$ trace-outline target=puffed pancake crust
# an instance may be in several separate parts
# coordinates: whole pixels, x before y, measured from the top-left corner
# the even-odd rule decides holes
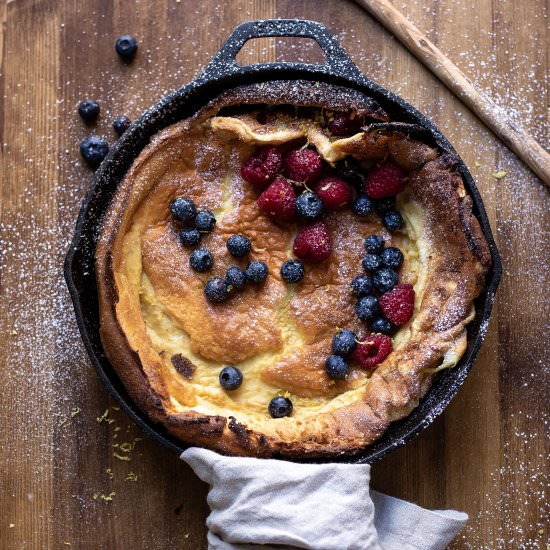
[[[233,455],[295,457],[326,457],[358,453],[381,436],[391,423],[408,415],[418,404],[438,370],[455,365],[466,349],[466,326],[474,316],[474,301],[484,287],[491,256],[452,155],[419,141],[413,127],[391,119],[372,99],[347,88],[305,81],[279,81],[248,85],[225,92],[193,116],[159,132],[137,158],[117,190],[102,224],[96,256],[102,342],[108,357],[135,403],[181,441]],[[239,168],[261,145],[272,144],[283,148],[291,142],[313,146],[329,166],[350,156],[367,167],[389,159],[407,174],[407,186],[397,197],[397,207],[406,222],[402,230],[390,234],[377,216],[358,217],[348,209],[329,213],[324,220],[330,232],[333,252],[325,262],[306,265],[305,277],[299,284],[285,284],[280,275],[281,264],[290,257],[297,225],[280,223],[262,212],[257,205],[258,192],[242,179]],[[350,292],[350,281],[360,273],[366,235],[381,234],[388,245],[400,248],[405,258],[399,273],[400,281],[415,286],[414,314],[393,336],[393,352],[371,372],[353,364],[347,380],[330,380],[324,367],[338,326],[364,335],[366,326],[355,316],[355,299]],[[217,216],[216,230],[202,236],[201,246],[207,246],[215,258],[210,273],[197,273],[189,267],[190,251],[178,242],[178,228],[170,213],[170,203],[181,195],[193,199],[198,208],[209,209]],[[250,259],[266,262],[270,273],[264,285],[248,286],[225,303],[212,304],[204,297],[203,286],[211,275],[223,275],[230,264],[245,267]],[[318,123],[318,112],[343,111],[366,118],[360,132],[338,139]],[[252,240],[251,258],[233,259],[226,250],[226,238],[239,232]],[[217,378],[224,365],[236,365],[245,376],[241,388],[231,392],[223,390]],[[277,394],[289,396],[293,404],[292,416],[272,419],[267,411],[268,402]]]

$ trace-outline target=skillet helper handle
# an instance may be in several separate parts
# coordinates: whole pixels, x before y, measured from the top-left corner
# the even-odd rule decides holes
[[[243,23],[236,27],[205,69],[201,77],[209,79],[215,79],[238,74],[244,69],[236,62],[236,56],[248,40],[265,37],[294,37],[307,38],[315,40],[325,55],[325,64],[315,64],[284,62],[277,62],[251,65],[259,69],[268,69],[274,72],[285,71],[307,67],[317,67],[321,73],[330,74],[334,76],[362,76],[359,70],[331,32],[322,24],[307,20],[281,19],[251,21]]]

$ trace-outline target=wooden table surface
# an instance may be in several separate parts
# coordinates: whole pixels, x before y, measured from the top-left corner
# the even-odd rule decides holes
[[[118,411],[99,382],[80,343],[61,268],[80,203],[93,174],[79,160],[78,141],[92,131],[116,139],[109,125],[117,114],[135,118],[167,92],[192,80],[238,23],[250,19],[281,17],[317,19],[332,29],[361,70],[431,116],[471,168],[485,203],[503,259],[504,273],[484,347],[469,378],[453,403],[422,435],[373,467],[373,487],[431,508],[455,508],[470,513],[470,523],[451,548],[546,548],[548,512],[545,504],[548,401],[548,283],[545,266],[548,256],[548,193],[539,182],[481,123],[372,18],[350,1],[239,0],[231,2],[183,0],[10,0],[0,2],[1,116],[2,185],[0,191],[0,549],[195,549],[205,547],[206,488],[175,455],[146,438]],[[475,81],[548,147],[547,91],[548,11],[544,0],[472,0],[468,2],[400,0],[396,5]],[[281,59],[319,60],[318,54],[308,43],[268,40],[248,45],[241,62]],[[124,65],[113,50],[114,39],[124,32],[137,36],[140,51],[132,64]],[[87,128],[76,115],[76,105],[87,96],[99,101],[103,111],[96,128]],[[492,175],[499,171],[507,172],[500,180]]]

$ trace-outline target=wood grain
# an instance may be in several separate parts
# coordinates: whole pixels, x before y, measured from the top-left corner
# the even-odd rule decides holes
[[[144,437],[111,403],[85,356],[62,279],[61,266],[82,197],[92,177],[78,157],[78,142],[91,132],[116,139],[109,125],[119,113],[135,118],[166,93],[194,78],[238,22],[257,18],[298,17],[320,20],[334,32],[361,70],[431,116],[471,168],[485,202],[503,258],[505,272],[484,347],[464,387],[442,417],[415,440],[373,467],[373,487],[431,508],[453,507],[470,513],[470,525],[453,544],[454,549],[543,548],[547,541],[548,511],[544,495],[548,448],[544,420],[548,413],[548,362],[545,323],[548,314],[547,277],[543,266],[550,255],[543,231],[548,230],[548,191],[444,86],[380,25],[352,1],[239,0],[221,3],[216,0],[133,0],[1,0],[0,113],[2,183],[0,199],[0,549],[127,549],[161,550],[205,548],[206,488],[178,458]],[[544,0],[459,2],[440,0],[431,4],[402,0],[397,7],[480,88],[514,116],[544,145],[548,144],[547,92],[547,7]],[[287,59],[320,60],[309,42],[271,41],[252,43],[239,57],[241,63]],[[114,39],[125,31],[136,35],[140,45],[135,61],[127,66],[115,56]],[[100,101],[102,114],[96,126],[86,127],[76,116],[76,104],[87,96]],[[492,176],[498,170],[507,172],[501,180]],[[136,446],[129,452],[120,449],[123,443]]]
[[[524,161],[545,184],[550,186],[550,154],[541,147],[537,141],[531,137],[527,131],[511,119],[504,109],[499,107],[491,98],[479,91],[460,69],[438,48],[387,0],[356,0],[359,5],[363,7],[387,28],[391,32],[423,63],[495,133],[520,159]]]

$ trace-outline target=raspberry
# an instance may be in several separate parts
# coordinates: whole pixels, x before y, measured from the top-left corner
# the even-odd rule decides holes
[[[256,154],[251,156],[244,164],[241,168],[241,176],[249,183],[260,189],[265,189],[270,182],[274,179],[281,170],[282,162],[282,155],[274,146],[267,146],[260,149]]]
[[[395,325],[400,326],[409,321],[412,316],[414,307],[415,293],[411,284],[399,284],[392,290],[379,297],[379,307],[385,317]]]
[[[344,208],[350,204],[352,199],[352,194],[350,186],[344,180],[334,177],[327,177],[320,180],[315,187],[315,191],[321,198],[325,206],[329,210],[338,210]]]
[[[333,118],[328,122],[327,127],[330,132],[336,136],[340,136],[352,134],[359,132],[363,123],[362,118],[356,116],[353,118],[348,114],[339,112],[335,114]]]
[[[365,337],[364,342],[357,345],[351,357],[356,360],[361,367],[371,369],[385,360],[388,355],[392,352],[392,341],[390,337],[380,334],[372,334]]]
[[[260,195],[257,202],[260,209],[271,216],[276,217],[281,220],[288,221],[294,219],[296,212],[295,204],[297,197],[291,184],[283,178],[279,177],[273,181],[269,187]]]
[[[400,167],[390,162],[387,162],[371,170],[366,179],[364,186],[366,194],[370,197],[376,199],[384,198],[395,195],[404,189],[404,174]]]
[[[283,160],[283,172],[288,178],[294,181],[306,183],[310,183],[319,177],[322,169],[322,162],[320,157],[313,149],[299,149],[288,152]]]
[[[324,260],[330,256],[331,252],[331,243],[326,225],[322,222],[317,222],[302,229],[295,238],[293,249],[294,253],[298,258],[315,262],[319,262]]]

